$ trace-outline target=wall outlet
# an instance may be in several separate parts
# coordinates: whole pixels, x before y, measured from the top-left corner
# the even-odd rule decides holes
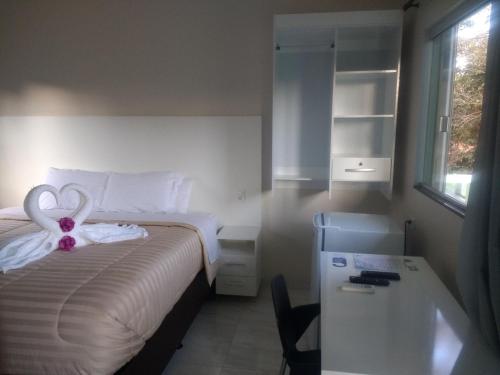
[[[237,199],[240,201],[245,201],[246,199],[246,190],[242,190],[237,192]]]

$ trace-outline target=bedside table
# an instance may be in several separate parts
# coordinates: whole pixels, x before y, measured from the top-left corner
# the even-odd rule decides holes
[[[218,236],[221,249],[220,265],[218,270],[216,282],[216,293],[227,295],[256,296],[260,285],[262,272],[261,271],[260,229],[261,227],[241,226],[224,226]]]

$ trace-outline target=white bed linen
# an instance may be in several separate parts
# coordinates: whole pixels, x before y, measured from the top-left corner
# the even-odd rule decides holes
[[[206,213],[147,213],[111,212],[93,211],[88,218],[89,220],[118,221],[125,221],[133,223],[146,222],[177,222],[192,225],[199,229],[204,239],[207,249],[209,261],[212,265],[218,258],[220,253],[220,249],[217,237],[218,222],[216,216],[212,214]],[[0,209],[0,218],[10,219],[29,219],[24,211],[23,207],[10,207],[8,208]],[[72,210],[55,209],[49,210],[41,210],[48,216],[56,219],[67,216],[73,212]]]
[[[106,172],[99,172],[71,169],[60,169],[50,167],[44,180],[44,184],[52,185],[59,189],[70,183],[76,183],[85,187],[91,195],[95,209],[101,211],[104,195],[110,174]],[[42,194],[40,201],[40,208],[45,209],[53,209],[57,208],[66,209],[75,209],[78,205],[79,201],[79,197],[76,192],[72,191],[59,199],[61,200],[57,203],[52,195],[48,193]]]
[[[159,212],[177,212],[176,201],[179,187],[184,177],[176,172],[164,172],[124,173],[111,172],[106,187],[102,205],[103,211],[112,212],[127,212],[140,213]]]

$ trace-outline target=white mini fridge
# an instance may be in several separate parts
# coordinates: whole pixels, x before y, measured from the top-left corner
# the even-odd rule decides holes
[[[314,215],[313,219],[314,229],[314,239],[312,259],[311,286],[313,301],[319,301],[320,275],[320,255],[321,251],[338,252],[367,253],[393,255],[404,255],[404,233],[394,220],[387,216],[383,215],[356,213],[332,212],[321,212]]]

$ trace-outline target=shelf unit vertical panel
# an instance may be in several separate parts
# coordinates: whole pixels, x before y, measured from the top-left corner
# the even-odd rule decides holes
[[[335,113],[334,102],[335,89],[336,75],[337,47],[337,38],[338,36],[337,29],[335,29],[334,34],[334,44],[333,59],[332,66],[331,93],[330,104],[331,102],[330,111],[331,117],[330,130],[330,140],[329,159],[328,190],[328,194],[330,201],[332,198],[332,182],[331,184],[332,176],[332,170],[333,164],[332,153],[332,149],[334,133],[335,120],[333,114]]]
[[[392,198],[392,192],[394,184],[394,179],[395,153],[395,142],[397,133],[398,115],[399,92],[400,84],[401,55],[402,43],[402,24],[398,28],[397,47],[397,54],[398,58],[397,63],[397,69],[395,87],[394,115],[393,122],[393,133],[392,137],[394,140],[392,147],[391,179],[386,191],[382,190],[382,193],[386,196],[387,200]]]

